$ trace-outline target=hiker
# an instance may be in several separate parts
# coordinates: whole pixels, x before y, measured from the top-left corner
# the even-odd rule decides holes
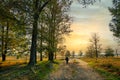
[[[68,64],[69,58],[67,57],[64,59],[66,60],[66,64]]]

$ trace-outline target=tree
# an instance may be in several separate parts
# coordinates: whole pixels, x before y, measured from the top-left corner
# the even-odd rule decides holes
[[[66,49],[66,45],[59,45],[58,48],[58,54],[59,52],[62,57],[65,55]]]
[[[90,44],[87,48],[86,55],[88,57],[93,58],[94,56],[94,50],[95,52],[93,45],[94,44]]]
[[[29,65],[35,65],[36,61],[36,55],[37,39],[38,25],[38,21],[40,17],[39,15],[40,15],[42,11],[52,0],[28,0],[30,1],[26,0],[1,0],[0,3],[0,15],[1,19],[0,17],[1,20],[6,19],[12,20],[16,22],[16,24],[21,25],[33,26],[32,27],[32,36],[31,43],[30,56]],[[94,3],[92,2],[96,0],[78,0],[81,2],[81,1],[85,3],[83,4],[82,2],[83,5],[92,3]],[[59,1],[63,2],[67,2],[68,1],[62,0]],[[66,9],[67,11],[67,8]]]
[[[100,2],[102,0],[79,0],[77,1],[85,7],[89,5],[93,5],[95,2],[99,1]]]
[[[46,31],[46,25],[45,27],[46,24],[44,22],[46,16],[44,15],[44,11],[42,11],[40,15],[39,23],[38,34],[38,45],[37,49],[38,47],[38,51],[40,54],[40,61],[44,60],[43,59],[43,54],[41,53],[45,50],[45,46],[44,46],[47,32]]]
[[[79,57],[83,56],[83,53],[80,49],[78,56],[81,56]]]
[[[75,56],[75,51],[72,51],[71,55],[73,59]]]
[[[8,21],[6,22],[2,22],[1,20],[1,29],[2,27],[1,31],[0,35],[1,33],[1,39],[2,45],[1,43],[2,50],[1,48],[2,54],[2,61],[5,61],[6,60],[6,56],[8,48],[8,42],[11,40],[8,40],[9,35],[8,34],[9,30],[10,31],[9,29],[10,25],[9,27],[9,22]]]
[[[48,1],[42,0],[30,0],[29,2],[26,0],[18,1],[20,0],[15,0],[13,1],[1,1],[0,5],[1,7],[0,6],[0,11],[3,11],[7,14],[2,14],[1,12],[0,16],[6,18],[8,18],[14,20],[16,20],[17,24],[18,22],[20,26],[20,24],[28,25],[28,26],[32,25],[32,37],[31,42],[32,40],[31,45],[30,54],[30,58],[29,65],[34,65],[36,62],[36,49],[37,45],[36,42],[37,44],[37,39],[38,21],[40,17],[41,12],[43,11],[44,7],[46,7],[47,4],[51,2],[51,5],[54,3],[50,1],[52,0],[46,0]],[[60,2],[64,3],[67,2],[63,0]],[[10,4],[10,8],[6,8],[9,6]],[[59,7],[58,9],[61,7],[58,5]],[[5,6],[6,10],[4,8]],[[66,9],[67,11],[67,8]]]
[[[40,16],[39,16],[43,9],[51,0],[45,0],[47,1],[43,0],[28,0],[30,1],[26,0],[21,0],[23,1],[19,0],[15,0],[11,1],[12,0],[8,1],[3,1],[2,3],[4,2],[9,4],[7,5],[12,5],[10,11],[14,16],[14,19],[20,22],[19,24],[30,25],[28,26],[32,25],[32,36],[31,43],[30,56],[29,65],[35,65],[36,63],[36,49],[37,45],[36,42],[37,44],[37,39],[38,21]]]
[[[105,51],[106,54],[105,55],[106,57],[111,56],[113,57],[114,55],[114,50],[112,48],[108,47]]]
[[[48,5],[45,9],[45,13],[44,15],[46,16],[44,22],[47,27],[47,32],[48,32],[46,36],[47,36],[46,43],[47,43],[48,59],[48,60],[53,61],[55,53],[56,53],[58,46],[59,43],[61,43],[63,38],[64,38],[63,35],[66,35],[70,33],[71,32],[70,25],[71,22],[69,21],[71,21],[70,18],[66,13],[69,9],[71,2],[71,0],[69,1],[57,0],[59,1],[54,0],[50,2],[52,3]]]
[[[5,33],[5,36],[4,33],[5,31],[4,31],[4,28],[2,28],[3,30],[2,32],[3,32],[2,37],[3,39],[2,39],[2,46],[5,48],[2,48],[2,61],[5,61],[6,60],[7,49],[8,49],[8,32],[9,32],[9,22],[6,23],[6,33]],[[3,27],[5,27],[3,26]],[[5,37],[5,38],[4,38]]]
[[[45,6],[47,5],[50,0],[48,0],[42,4],[39,3],[42,3],[38,0],[34,0],[36,1],[33,1],[33,5],[34,3],[33,7],[34,11],[33,16],[33,27],[32,31],[33,29],[32,34],[32,41],[30,53],[30,58],[29,65],[35,65],[36,63],[36,51],[37,43],[36,45],[37,41],[37,35],[38,23],[39,15],[42,11]]]
[[[65,57],[70,57],[71,55],[69,50],[67,50],[65,54]]]
[[[113,33],[113,37],[114,36],[119,39],[116,40],[119,40],[120,38],[120,0],[113,0],[113,7],[109,8],[109,12],[110,11],[112,16],[113,16],[111,21],[109,25],[110,27],[110,31],[114,32]]]
[[[119,56],[118,51],[118,49],[115,49],[115,53],[117,57]]]
[[[4,26],[1,26],[2,28],[1,41],[2,42],[1,46],[2,48],[1,47],[2,55],[2,61],[5,61],[5,57],[4,50]]]
[[[96,58],[97,59],[101,50],[101,44],[98,42],[100,42],[100,38],[98,34],[97,33],[93,33],[91,38],[90,41],[90,42],[93,47],[93,48]]]
[[[7,5],[3,0],[3,2],[0,1],[0,27],[2,28],[1,31],[1,39],[2,45],[1,43],[2,50],[1,48],[2,54],[2,61],[5,61],[6,60],[6,56],[8,47],[8,37],[9,27],[9,23],[13,22],[12,21],[11,19],[11,22],[8,18],[8,17],[12,19],[13,19],[13,17],[10,13],[9,11],[10,5]],[[6,4],[7,6],[6,8]]]

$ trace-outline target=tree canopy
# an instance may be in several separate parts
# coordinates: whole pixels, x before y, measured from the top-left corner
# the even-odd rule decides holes
[[[36,63],[37,43],[39,36],[38,38],[38,34],[42,35],[43,36],[45,36],[39,39],[44,41],[41,41],[41,44],[47,44],[48,47],[46,47],[50,55],[48,56],[54,56],[53,53],[57,50],[57,46],[63,38],[63,35],[69,34],[71,32],[70,27],[70,18],[67,13],[73,0],[34,0],[1,0],[0,3],[0,26],[2,27],[1,31],[2,38],[1,36],[2,46],[2,50],[8,50],[9,47],[5,48],[8,43],[5,39],[6,37],[6,39],[10,38],[10,35],[12,35],[15,37],[11,38],[11,43],[9,44],[13,45],[11,49],[17,50],[18,51],[19,49],[23,51],[29,50],[31,50],[27,52],[30,52],[30,56],[29,65],[35,65]],[[98,0],[78,0],[80,4],[84,5],[85,6],[91,4],[92,4]],[[39,31],[43,30],[43,26],[44,27],[44,35],[43,34],[43,33],[39,33]],[[38,24],[42,24],[42,29],[41,27],[40,29]],[[28,48],[25,50],[24,49],[27,44]],[[49,59],[52,60],[53,58]],[[31,39],[31,40],[28,39],[32,38]],[[19,44],[16,43],[19,42]],[[28,46],[32,45],[31,46],[31,47]],[[43,38],[44,38],[44,40],[42,39]],[[22,35],[22,39],[21,37]],[[43,50],[42,48],[41,50]],[[10,25],[7,25],[8,24]],[[11,44],[12,43],[14,44]]]
[[[111,11],[112,19],[110,23],[110,29],[113,33],[113,37],[114,36],[119,39],[120,39],[120,0],[113,0],[113,7],[110,7],[109,9],[110,13]]]

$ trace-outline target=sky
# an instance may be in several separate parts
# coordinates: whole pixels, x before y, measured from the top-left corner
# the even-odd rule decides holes
[[[77,1],[78,0],[73,0],[73,2],[71,6],[70,11],[67,13],[72,17],[73,21],[71,25],[71,29],[74,31],[71,33],[70,32],[70,36],[67,36],[66,39],[65,43],[64,43],[67,47],[68,50],[78,52],[80,50],[84,51],[85,52],[87,47],[89,44],[89,39],[90,39],[92,34],[97,32],[100,37],[100,43],[102,44],[102,48],[109,47],[117,46],[116,40],[115,42],[113,35],[112,34],[112,33],[109,28],[109,24],[112,18],[111,14],[108,9],[108,7],[112,7],[112,0],[101,0],[101,2],[98,2],[93,5],[90,5],[86,8],[82,8],[84,7],[80,5]]]

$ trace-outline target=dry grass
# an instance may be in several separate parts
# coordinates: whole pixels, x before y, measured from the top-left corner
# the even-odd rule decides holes
[[[94,68],[99,68],[104,70],[112,74],[113,75],[120,76],[120,58],[98,58],[97,60],[94,58],[83,58],[81,59],[87,62]]]
[[[0,69],[0,80],[2,79],[3,80],[44,80],[45,77],[49,74],[51,73],[49,72],[56,70],[54,69],[58,69],[57,68],[62,61],[58,60],[57,61],[55,60],[54,64],[53,64],[45,59],[42,61],[38,61],[38,63],[34,66],[30,67],[32,66],[27,66],[27,64],[22,64],[28,62],[28,59],[26,62],[25,58],[16,59],[15,57],[7,57],[7,60],[4,62],[1,61],[0,64],[1,62]]]
[[[29,61],[25,59],[27,58],[21,58],[17,59],[16,57],[12,56],[7,56],[6,61],[2,62],[1,57],[0,60],[0,67],[6,67],[15,65],[20,64],[27,63]]]
[[[23,64],[24,63],[28,63],[29,61],[29,57],[26,58],[26,55],[25,57],[21,57],[17,59],[17,57],[15,56],[7,56],[6,59],[6,61],[2,62],[2,58],[0,56],[0,68],[3,67],[7,67],[15,65]],[[38,56],[37,61],[39,61],[40,60]],[[43,60],[47,60],[45,57]]]

